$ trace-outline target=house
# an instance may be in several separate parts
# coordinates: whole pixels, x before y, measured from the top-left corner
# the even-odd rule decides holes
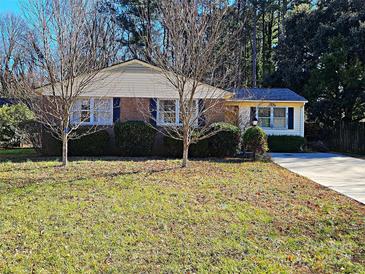
[[[101,71],[87,88],[74,107],[71,122],[78,123],[82,121],[82,125],[95,125],[112,126],[116,121],[143,120],[149,119],[147,113],[154,115],[156,126],[162,126],[174,124],[180,124],[179,117],[179,111],[178,94],[159,68],[142,61],[134,59],[107,68]],[[220,110],[213,110],[204,114],[205,123],[209,124],[214,122],[225,121],[232,121],[242,128],[247,127],[255,117],[260,125],[268,135],[293,135],[304,136],[304,106],[307,100],[289,89],[272,89],[250,88],[231,91],[215,88],[201,83],[195,95],[196,109],[207,106],[211,100],[219,101],[218,107],[224,107],[225,111]],[[213,88],[215,93],[209,94]]]
[[[286,88],[245,88],[236,90],[235,91],[231,98],[227,99],[224,103],[228,106],[235,106],[238,110],[238,118],[240,127],[243,128],[254,119],[257,119],[259,126],[263,128],[267,135],[292,135],[304,137],[304,123],[305,119],[304,112],[304,107],[307,102],[305,98]]]

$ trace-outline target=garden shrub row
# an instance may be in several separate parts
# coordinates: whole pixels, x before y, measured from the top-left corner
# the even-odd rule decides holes
[[[142,121],[129,121],[127,122],[118,122],[114,125],[114,129],[115,141],[117,149],[117,154],[124,156],[148,156],[152,155],[152,152],[156,134],[156,130],[147,124]]]
[[[272,152],[299,152],[303,150],[304,145],[305,141],[304,137],[299,136],[281,135],[276,136],[272,135],[268,136],[268,142],[269,150]]]
[[[192,157],[200,158],[209,157],[221,157],[234,156],[239,146],[240,140],[240,132],[239,128],[233,125],[228,123],[221,122],[219,123],[212,124],[210,130],[213,131],[219,131],[216,134],[206,139],[204,139],[195,144],[190,145],[189,154]],[[166,151],[164,156],[173,157],[182,157],[182,141],[178,140],[165,136],[163,138],[163,144],[166,149],[164,150]]]
[[[130,156],[134,157],[139,156],[149,156],[156,155],[170,157],[182,157],[182,141],[173,139],[166,136],[162,136],[162,147],[154,151],[154,145],[156,138],[157,131],[142,121],[129,121],[127,122],[117,122],[114,127],[115,145],[111,142],[109,133],[105,130],[101,130],[74,140],[69,140],[69,156],[92,156],[109,155]],[[240,129],[237,127],[228,123],[221,122],[212,124],[210,130],[219,132],[209,138],[202,140],[197,143],[190,145],[189,156],[197,158],[212,157],[221,157],[234,156],[240,145]],[[251,127],[245,131],[242,137],[242,146],[244,150],[259,153],[264,153],[269,149],[270,152],[297,152],[302,151],[304,144],[304,138],[299,136],[289,136],[285,135],[277,136],[267,136],[260,127]],[[54,138],[49,134],[44,134],[42,150],[43,154],[48,156],[61,155],[62,147],[62,142]],[[87,128],[80,128],[78,133],[82,134]]]
[[[81,137],[77,139],[70,140],[68,145],[69,151],[69,156],[91,156],[108,155],[108,146],[110,138],[109,133],[105,130],[100,130],[87,135]],[[62,142],[54,137],[50,133],[44,132],[42,139],[42,146],[41,151],[43,155],[52,156],[57,156],[61,155],[62,151]],[[87,129],[85,128],[78,129],[78,134],[84,134]]]
[[[169,157],[182,157],[182,141],[173,139],[166,136],[162,136],[162,147],[153,152],[157,131],[142,121],[129,121],[127,122],[117,122],[114,127],[115,145],[112,151],[113,144],[110,140],[109,133],[105,130],[101,130],[74,140],[69,140],[69,156],[95,156],[113,154],[113,155],[137,157],[146,156],[157,155]],[[218,131],[218,133],[209,138],[202,140],[197,143],[190,145],[189,156],[197,158],[212,157],[221,157],[234,156],[239,148],[240,142],[240,132],[239,128],[228,123],[221,122],[212,124],[210,130],[214,131]],[[245,131],[242,137],[242,146],[247,151],[254,151],[259,154],[267,151],[267,142],[270,152],[296,152],[301,150],[304,144],[304,138],[297,136],[267,136],[260,127],[251,127]],[[62,143],[48,134],[44,143],[43,152],[46,155],[61,155]],[[82,134],[86,129],[82,128],[78,131]]]

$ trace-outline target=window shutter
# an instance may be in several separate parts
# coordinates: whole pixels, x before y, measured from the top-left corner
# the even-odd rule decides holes
[[[289,107],[288,110],[288,129],[294,129],[294,109],[293,107]]]
[[[199,114],[198,121],[198,126],[201,127],[205,126],[206,120],[205,122],[205,117],[203,112],[204,110],[204,101],[203,99],[199,99],[198,102],[198,116]]]
[[[251,107],[250,110],[250,122],[252,122],[256,116],[256,107]]]
[[[118,122],[116,121],[120,120],[120,100],[122,99],[115,97],[113,99],[113,122]]]
[[[150,121],[151,125],[156,126],[157,116],[157,99],[155,98],[151,98],[150,101],[150,116],[151,114]]]

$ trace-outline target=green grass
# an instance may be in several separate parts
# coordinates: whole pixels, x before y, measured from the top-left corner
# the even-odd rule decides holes
[[[179,161],[169,160],[124,161],[110,160],[74,161],[65,169],[60,167],[58,162],[47,161],[15,163],[0,163],[0,272],[70,273],[81,272],[123,273],[140,272],[257,273],[311,273],[316,272],[365,273],[365,207],[271,163],[238,163],[195,161],[186,169],[179,169]]]

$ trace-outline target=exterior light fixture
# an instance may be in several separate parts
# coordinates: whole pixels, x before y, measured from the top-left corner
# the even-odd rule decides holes
[[[257,118],[254,118],[252,121],[252,125],[255,126],[257,126],[258,122]]]

